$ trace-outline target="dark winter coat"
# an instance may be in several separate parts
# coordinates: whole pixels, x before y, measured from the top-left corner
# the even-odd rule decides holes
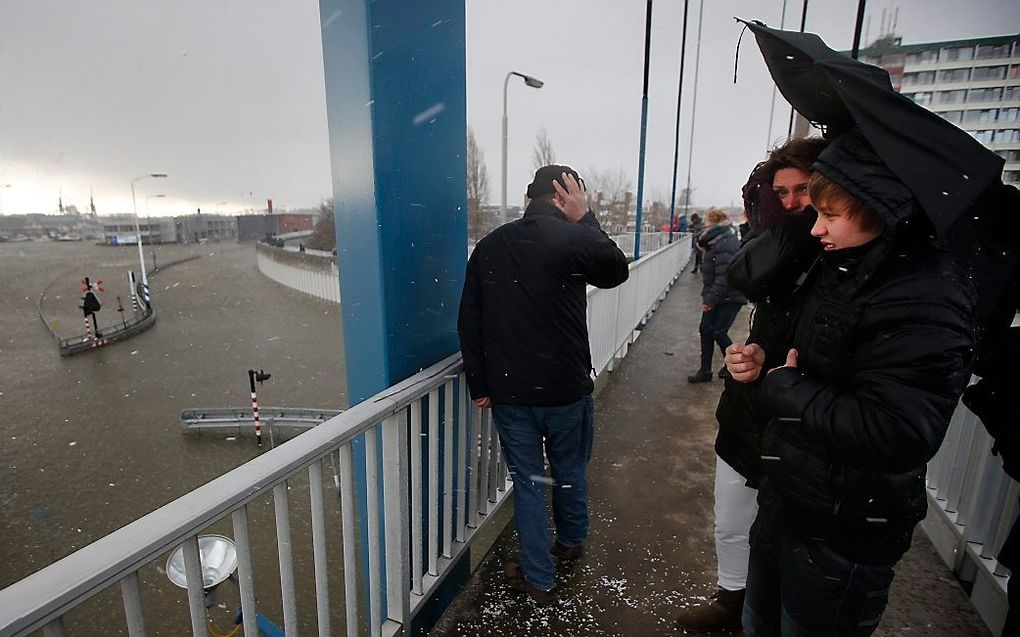
[[[969,378],[973,345],[973,302],[963,283],[938,255],[895,244],[883,237],[865,246],[824,254],[804,288],[804,300],[790,346],[799,350],[798,366],[770,372],[761,383],[762,401],[772,418],[764,436],[762,452],[766,478],[762,486],[762,517],[799,536],[822,537],[837,551],[859,563],[894,564],[909,547],[913,527],[926,515],[925,468],[941,444],[957,402]]]
[[[817,216],[811,208],[797,216],[786,219],[784,223],[748,237],[731,262],[726,272],[728,283],[756,304],[752,313],[748,342],[760,345],[766,352],[765,371],[784,364],[801,300],[793,292],[821,251],[821,245],[809,232]],[[744,383],[728,378],[715,413],[720,427],[714,444],[717,455],[746,479],[749,487],[758,488],[762,476],[761,443],[764,430],[769,421],[769,414],[759,400],[761,377],[753,383]]]
[[[764,478],[759,498],[760,511],[752,533],[752,544],[759,528],[774,526],[797,536],[819,538],[848,559],[867,564],[893,565],[909,547],[913,528],[926,515],[925,466],[940,447],[956,404],[969,379],[974,347],[975,301],[973,284],[945,252],[935,250],[929,224],[913,197],[857,133],[847,133],[829,145],[812,167],[872,208],[887,223],[884,235],[863,246],[823,254],[796,295],[804,295],[790,345],[800,353],[796,367],[784,367],[767,374],[761,384],[761,398],[771,417],[763,439]]]
[[[704,259],[702,267],[703,282],[702,299],[704,304],[713,307],[725,303],[746,303],[746,297],[740,292],[729,285],[726,278],[727,269],[739,247],[739,241],[730,223],[710,227],[701,234],[699,245],[704,251]]]
[[[488,397],[496,404],[557,405],[571,403],[594,391],[586,317],[586,285],[610,289],[628,280],[628,259],[603,231],[591,211],[577,223],[571,223],[549,200],[532,200],[522,219],[501,226],[480,241],[469,259],[460,307],[458,325],[465,370],[472,398]]]

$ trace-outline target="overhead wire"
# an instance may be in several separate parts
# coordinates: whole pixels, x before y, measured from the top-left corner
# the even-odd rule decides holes
[[[693,154],[695,131],[695,122],[697,99],[699,71],[700,67],[700,56],[702,33],[704,10],[704,0],[700,0],[696,50],[694,82],[694,86],[692,98],[691,121],[691,134],[688,159],[687,172],[687,180],[684,213],[685,218],[687,218],[690,204],[691,194],[691,165]]]

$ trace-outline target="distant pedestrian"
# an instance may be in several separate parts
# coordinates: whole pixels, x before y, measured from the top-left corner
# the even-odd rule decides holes
[[[539,168],[526,193],[530,201],[521,219],[501,226],[479,241],[468,262],[458,321],[466,377],[474,403],[483,409],[490,407],[515,492],[515,522],[520,544],[520,561],[506,564],[508,584],[542,605],[555,603],[553,556],[566,560],[582,557],[589,526],[586,471],[594,436],[593,377],[586,318],[586,285],[612,289],[630,276],[626,256],[602,230],[594,214],[588,209],[583,183],[575,171],[565,166],[552,165]],[[557,540],[551,545],[547,507],[544,457],[548,459],[552,477],[552,506]]]
[[[726,269],[739,247],[739,241],[728,215],[720,209],[712,209],[706,213],[706,227],[699,238],[699,251],[704,251],[702,302],[702,315],[699,329],[701,340],[701,361],[699,370],[688,378],[689,383],[711,382],[713,378],[712,362],[714,349],[717,345],[722,354],[732,342],[728,332],[741,308],[746,302],[746,297],[726,282]],[[720,370],[720,377],[724,377],[725,367]]]
[[[698,244],[703,228],[703,223],[701,217],[696,213],[691,213],[688,229],[691,235],[691,241],[695,262],[692,270],[692,274],[696,274],[700,271],[703,261],[703,254]]]

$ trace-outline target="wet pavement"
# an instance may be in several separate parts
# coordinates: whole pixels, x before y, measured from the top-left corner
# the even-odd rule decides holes
[[[39,309],[61,337],[85,330],[78,304],[83,276],[104,280],[100,327],[119,321],[116,294],[130,313],[127,270],[139,268],[135,247],[112,248],[80,243],[33,242],[0,244],[0,296],[4,301],[0,330],[0,589],[259,455],[252,436],[231,437],[185,434],[177,422],[182,408],[250,405],[247,368],[263,368],[273,375],[258,393],[263,406],[339,408],[347,404],[339,307],[282,286],[257,272],[254,245],[232,243],[157,247],[160,264],[194,255],[201,257],[166,269],[150,280],[158,320],[151,329],[131,339],[71,357],[60,357],[55,341],[36,313]],[[186,595],[168,584],[161,570],[163,557],[141,571],[143,601],[149,621],[149,634],[182,635],[189,625]],[[71,617],[71,634],[125,634],[119,593],[115,588]],[[291,480],[296,565],[299,570],[311,567],[307,477]],[[276,555],[271,499],[263,498],[251,505],[252,540],[257,550]],[[279,599],[275,557],[256,576],[266,600]],[[228,522],[209,530],[232,536]],[[266,613],[281,618],[279,610],[266,601]],[[331,474],[325,481],[329,493],[335,493]],[[314,627],[314,611],[306,620]]]
[[[589,475],[591,526],[587,555],[568,569],[561,567],[557,582],[564,598],[554,607],[542,608],[504,584],[503,566],[516,555],[516,536],[510,524],[461,594],[433,630],[434,637],[495,635],[564,636],[684,634],[672,627],[674,616],[689,603],[706,599],[716,588],[713,513],[715,409],[723,383],[688,384],[685,377],[696,370],[699,358],[700,278],[686,271],[596,400],[596,440]],[[924,534],[917,530],[912,548],[898,566],[888,608],[876,635],[975,636],[990,635],[952,574],[943,564]],[[749,312],[743,309],[730,335],[735,339],[746,338]],[[716,353],[716,370],[723,363]]]

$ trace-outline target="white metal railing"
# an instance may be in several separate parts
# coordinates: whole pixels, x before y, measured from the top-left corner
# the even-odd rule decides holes
[[[266,276],[284,285],[313,296],[336,303],[340,303],[340,286],[339,273],[334,257],[299,253],[283,249],[267,247],[256,243],[256,256],[258,269]],[[286,256],[293,258],[299,256],[306,257],[297,262],[286,261],[280,257]]]
[[[675,235],[673,243],[646,256],[630,265],[630,277],[626,284],[609,290],[588,289],[588,325],[593,367],[597,374],[612,370],[616,359],[623,357],[636,336],[635,330],[641,326],[662,298],[677,275],[686,265],[691,255],[691,244],[686,235],[680,238]]]
[[[640,254],[645,255],[660,249],[668,244],[669,233],[665,232],[643,232],[641,236],[641,249]],[[629,257],[633,254],[634,248],[635,232],[612,235],[611,237],[625,254]],[[673,233],[674,242],[680,242],[683,237],[688,237],[689,242],[689,234]]]
[[[999,459],[991,454],[993,441],[976,416],[961,401],[957,406],[941,448],[929,464],[927,475],[930,511],[923,528],[949,567],[961,578],[973,581],[970,597],[979,613],[996,635],[1001,631],[1006,608],[1006,587],[1009,571],[994,561],[1017,515],[1017,499],[1020,494],[1020,485],[1005,474]]]
[[[197,536],[215,525],[232,527],[238,555],[238,587],[245,636],[256,637],[256,574],[278,566],[279,583],[262,581],[259,607],[279,606],[287,634],[296,634],[299,620],[310,624],[312,606],[319,635],[330,635],[330,618],[342,616],[329,588],[330,575],[342,571],[346,634],[391,635],[401,633],[471,543],[480,528],[506,499],[511,487],[489,411],[476,409],[468,396],[460,357],[457,353],[314,428],[18,582],[0,592],[0,637],[21,636],[42,628],[45,635],[63,635],[66,615],[110,589],[120,589],[127,632],[130,636],[146,635],[146,615],[139,583],[161,557],[183,545],[192,634],[208,634]],[[691,255],[689,241],[679,241],[631,264],[630,280],[613,290],[588,290],[588,321],[595,367],[601,373],[625,353],[637,329],[654,310]],[[359,573],[353,468],[357,454],[364,454],[367,495],[363,517],[367,522],[367,573]],[[250,518],[273,515],[278,550],[256,552],[250,537]],[[307,518],[293,525],[290,512],[293,487],[308,480]],[[312,565],[293,558],[292,535],[311,534]],[[109,635],[122,629],[102,623],[119,621],[113,610],[87,619],[87,629]],[[323,494],[331,485],[322,475],[337,460],[332,487],[337,490],[339,510],[327,505]],[[327,547],[326,524],[339,525],[342,539],[338,552]],[[148,612],[148,619],[166,623],[171,619]],[[367,601],[359,596],[359,581],[369,592]],[[266,599],[277,589],[281,600]]]

